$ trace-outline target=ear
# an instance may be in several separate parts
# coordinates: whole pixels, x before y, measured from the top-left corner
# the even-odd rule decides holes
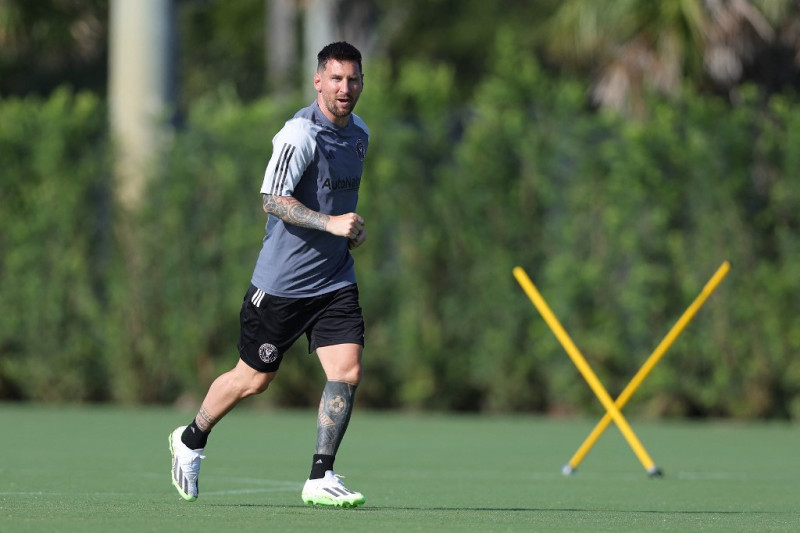
[[[317,92],[320,92],[321,88],[321,81],[322,83],[321,77],[319,72],[315,72],[314,75],[313,81],[314,87]]]

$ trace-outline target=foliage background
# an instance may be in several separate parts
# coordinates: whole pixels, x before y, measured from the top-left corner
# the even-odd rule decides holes
[[[367,62],[368,85],[357,110],[373,131],[359,210],[369,223],[369,244],[354,252],[368,328],[364,378],[357,401],[373,408],[543,412],[601,411],[601,407],[510,274],[514,265],[523,265],[612,395],[617,395],[724,259],[734,264],[730,274],[639,391],[628,409],[649,416],[800,417],[800,239],[800,118],[797,95],[743,84],[732,101],[685,87],[673,95],[644,91],[647,113],[634,119],[587,105],[587,81],[557,70],[528,51],[530,36],[512,27],[497,29],[486,47],[486,69],[467,92],[456,62],[396,57]],[[165,149],[142,212],[128,214],[116,204],[104,99],[95,93],[64,88],[39,96],[6,96],[0,100],[0,159],[3,206],[0,219],[0,398],[43,401],[149,403],[196,401],[217,374],[235,364],[239,308],[263,235],[264,218],[257,193],[274,134],[303,102],[299,97],[256,97],[223,87],[192,98],[181,127]],[[269,392],[257,402],[312,407],[318,400],[319,366],[298,342]]]

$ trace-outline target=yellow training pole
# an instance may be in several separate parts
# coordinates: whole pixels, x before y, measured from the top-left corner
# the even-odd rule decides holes
[[[635,434],[625,418],[615,404],[580,352],[570,338],[523,269],[518,266],[513,269],[513,274],[566,351],[597,397],[619,428],[624,437],[650,476],[660,475],[660,472]]]
[[[642,366],[616,400],[614,405],[620,410],[624,407],[635,392],[670,347],[728,273],[730,269],[730,262],[724,261],[696,298],[679,319]],[[612,420],[611,416],[607,412],[562,470],[565,475],[571,475],[607,428]]]

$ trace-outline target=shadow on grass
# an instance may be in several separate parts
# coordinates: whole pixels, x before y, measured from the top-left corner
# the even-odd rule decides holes
[[[380,512],[403,511],[426,512],[500,512],[523,513],[595,513],[600,512],[634,514],[693,515],[781,515],[785,514],[800,515],[800,511],[718,510],[641,510],[619,509],[573,508],[536,508],[514,507],[420,507],[400,506],[396,507],[380,506],[368,506],[351,509],[320,506],[313,507],[301,504],[291,505],[267,504],[226,504],[214,503],[205,505],[209,507],[219,507],[230,508],[237,507],[283,509],[311,509],[322,512]]]

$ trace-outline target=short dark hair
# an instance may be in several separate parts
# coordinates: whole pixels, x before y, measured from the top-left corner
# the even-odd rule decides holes
[[[332,59],[339,61],[352,61],[358,63],[359,71],[363,73],[362,64],[362,57],[360,51],[350,43],[343,41],[327,44],[317,55],[318,63],[317,70],[320,71],[324,69],[328,61]]]

